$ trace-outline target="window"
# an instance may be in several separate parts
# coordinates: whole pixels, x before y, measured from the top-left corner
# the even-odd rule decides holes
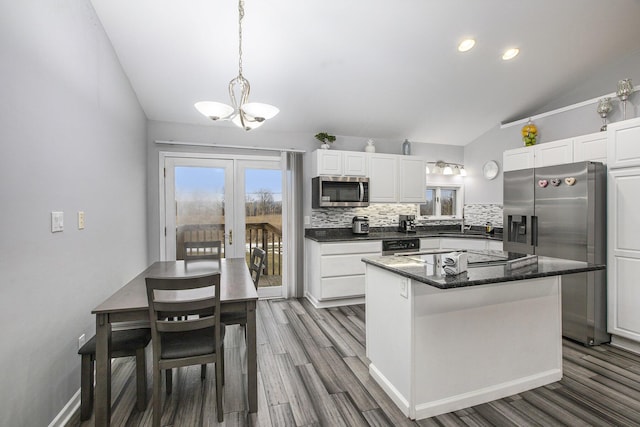
[[[426,189],[426,204],[419,204],[419,210],[418,215],[426,219],[439,218],[462,218],[462,212],[463,192],[461,186],[444,185],[440,186],[429,185]]]

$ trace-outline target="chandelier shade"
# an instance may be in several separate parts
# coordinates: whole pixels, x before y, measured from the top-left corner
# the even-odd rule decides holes
[[[243,76],[242,69],[242,21],[244,17],[244,0],[239,0],[238,6],[239,16],[239,47],[238,76],[230,80],[228,89],[231,101],[231,105],[213,101],[201,101],[194,104],[195,108],[206,117],[214,121],[230,121],[239,127],[247,131],[260,127],[264,122],[276,116],[280,112],[277,107],[264,103],[248,102],[250,91],[250,85],[248,80]]]

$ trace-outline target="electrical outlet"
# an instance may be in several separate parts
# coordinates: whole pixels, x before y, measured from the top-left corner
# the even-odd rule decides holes
[[[78,228],[79,230],[83,230],[85,227],[85,215],[84,211],[79,211],[78,214]]]
[[[408,298],[408,294],[409,280],[408,278],[402,278],[401,280],[401,284],[400,295],[405,298]]]
[[[78,349],[79,349],[84,345],[86,341],[85,336],[85,334],[82,334],[82,335],[78,337]]]

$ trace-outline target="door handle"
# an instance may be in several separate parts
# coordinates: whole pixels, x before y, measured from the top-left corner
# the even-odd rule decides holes
[[[230,245],[234,244],[231,242],[233,241],[232,230],[230,230],[229,233],[229,245]]]
[[[531,243],[534,247],[538,246],[538,217],[536,216],[532,216],[531,219]]]

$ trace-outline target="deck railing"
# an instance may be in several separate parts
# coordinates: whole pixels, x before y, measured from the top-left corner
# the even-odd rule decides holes
[[[282,233],[280,229],[269,223],[252,223],[246,224],[245,231],[245,252],[247,257],[256,246],[266,251],[265,267],[263,271],[264,275],[282,275]],[[222,254],[225,255],[225,237],[224,239],[225,228],[225,224],[190,224],[178,226],[177,229],[176,238],[177,242],[176,249],[176,260],[184,259],[184,241],[205,241],[218,240],[222,241]]]

